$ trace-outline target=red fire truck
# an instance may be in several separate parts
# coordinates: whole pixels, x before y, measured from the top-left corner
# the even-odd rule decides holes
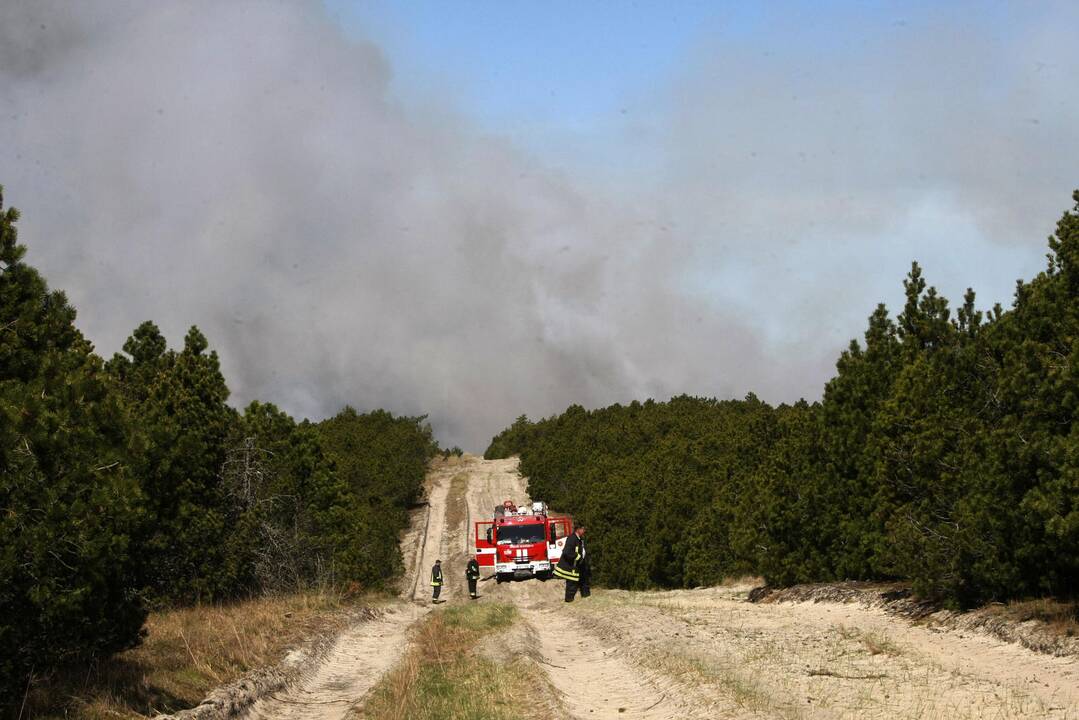
[[[510,500],[495,508],[493,520],[474,522],[476,558],[481,568],[493,570],[498,582],[529,577],[548,578],[558,560],[571,529],[569,517],[550,517],[546,503],[536,502],[519,508]]]

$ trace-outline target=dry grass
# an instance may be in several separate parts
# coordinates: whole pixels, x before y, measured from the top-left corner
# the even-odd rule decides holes
[[[837,629],[838,634],[842,639],[859,642],[871,656],[884,655],[891,657],[897,657],[903,654],[902,648],[882,632],[865,631],[857,628],[840,625]]]
[[[89,667],[70,669],[36,681],[29,696],[23,718],[138,718],[195,706],[214,688],[237,678],[250,669],[272,665],[281,659],[284,649],[316,633],[331,631],[345,624],[344,601],[336,594],[316,592],[286,596],[262,598],[222,605],[205,605],[154,613],[146,620],[146,640],[139,646]]]
[[[992,605],[987,607],[986,611],[996,616],[1015,622],[1039,621],[1045,624],[1049,630],[1055,634],[1068,637],[1079,637],[1079,601],[1065,602],[1047,598],[1030,600],[1014,601],[1004,605]]]
[[[882,633],[872,633],[865,633],[861,639],[864,644],[871,655],[880,655],[882,654],[894,657],[901,655],[902,651],[896,643]]]
[[[450,483],[446,501],[445,516],[445,527],[452,529],[462,527],[466,519],[467,507],[465,496],[468,488],[469,473],[461,472],[453,476]]]
[[[472,461],[474,457],[467,453],[461,456],[451,455],[447,457],[443,457],[440,455],[436,455],[429,461],[428,466],[429,471],[434,471],[462,466]]]
[[[717,587],[728,588],[755,588],[765,585],[764,578],[760,576],[748,575],[738,576],[724,577]]]
[[[676,646],[665,648],[652,648],[646,656],[640,659],[645,667],[668,677],[687,687],[709,686],[718,690],[737,707],[752,715],[764,714],[770,717],[788,719],[801,718],[801,712],[758,682],[748,673],[728,662],[686,652],[684,648]]]
[[[549,716],[541,702],[527,702],[537,688],[546,686],[542,673],[524,656],[499,665],[477,651],[478,642],[486,636],[505,630],[516,618],[516,610],[512,605],[488,603],[453,606],[433,613],[415,631],[410,649],[403,660],[381,680],[355,717],[385,720],[515,720],[532,718],[546,720]]]

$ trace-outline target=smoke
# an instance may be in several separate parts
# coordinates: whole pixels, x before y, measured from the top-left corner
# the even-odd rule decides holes
[[[0,5],[0,174],[9,202],[24,210],[20,236],[52,284],[66,290],[80,312],[79,325],[108,356],[141,320],[154,319],[176,344],[189,324],[199,325],[219,352],[236,404],[266,399],[301,417],[324,418],[344,405],[429,415],[442,442],[478,450],[520,412],[539,417],[576,402],[589,406],[682,393],[739,397],[751,390],[773,401],[817,396],[838,352],[880,299],[894,299],[909,261],[916,256],[953,298],[968,284],[990,288],[989,299],[1007,301],[1013,281],[1040,269],[1043,241],[1077,177],[1079,99],[1064,90],[1079,68],[1059,14],[1036,18],[1005,42],[944,16],[927,28],[887,26],[812,57],[798,16],[776,23],[769,48],[744,38],[718,37],[704,44],[676,81],[647,98],[658,108],[648,151],[658,158],[654,173],[616,189],[546,164],[480,129],[454,106],[404,107],[389,90],[393,67],[377,46],[347,37],[318,4],[275,2],[76,3],[9,0]]]

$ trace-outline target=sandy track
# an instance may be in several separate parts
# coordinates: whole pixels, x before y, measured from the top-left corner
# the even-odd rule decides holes
[[[704,706],[694,705],[677,684],[654,673],[649,673],[626,658],[619,646],[599,639],[579,622],[574,612],[565,607],[558,596],[561,592],[561,583],[550,583],[557,591],[555,597],[521,607],[522,617],[534,628],[549,679],[559,693],[562,704],[574,716],[580,718],[639,718],[649,720],[669,720],[675,718],[712,718]]]
[[[411,598],[416,601],[429,601],[431,597],[430,573],[436,559],[441,559],[445,561],[447,538],[445,518],[447,497],[453,471],[443,467],[429,474],[427,481],[428,510],[426,521],[426,528],[420,549],[410,548],[403,549],[410,555],[415,554],[420,558],[413,571],[413,577]],[[448,600],[453,594],[451,588],[444,587],[439,599]],[[444,575],[449,575],[449,566],[444,569]]]
[[[749,604],[745,599],[746,587],[645,593],[597,590],[589,600],[563,604],[561,581],[497,583],[490,579],[480,584],[481,598],[514,603],[521,612],[527,636],[555,691],[552,703],[574,718],[639,718],[647,720],[682,718],[1043,718],[1079,720],[1079,665],[1075,658],[1052,658],[982,635],[933,630],[861,606],[832,604]],[[468,602],[462,575],[471,544],[471,521],[487,517],[502,500],[529,500],[515,460],[489,461],[468,457],[436,466],[427,478],[428,507],[414,513],[411,529],[401,539],[407,574],[402,584],[402,600],[390,603],[381,618],[347,628],[326,660],[289,695],[260,704],[250,718],[343,718],[405,651],[410,626],[430,610],[429,572],[435,558],[442,558],[447,582],[442,595],[448,602]]]
[[[333,720],[344,718],[351,709],[359,704],[381,676],[397,662],[407,645],[407,628],[426,613],[421,608],[409,603],[394,603],[384,608],[377,619],[357,623],[343,632],[326,658],[298,686],[287,693],[260,700],[246,715],[252,720]]]

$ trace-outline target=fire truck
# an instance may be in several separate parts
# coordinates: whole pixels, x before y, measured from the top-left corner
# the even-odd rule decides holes
[[[549,578],[560,557],[570,530],[570,519],[565,517],[551,517],[545,502],[533,502],[529,505],[520,507],[508,500],[494,509],[493,520],[474,522],[474,534],[476,558],[480,567],[493,571],[499,583],[513,579],[533,577],[544,579]]]

